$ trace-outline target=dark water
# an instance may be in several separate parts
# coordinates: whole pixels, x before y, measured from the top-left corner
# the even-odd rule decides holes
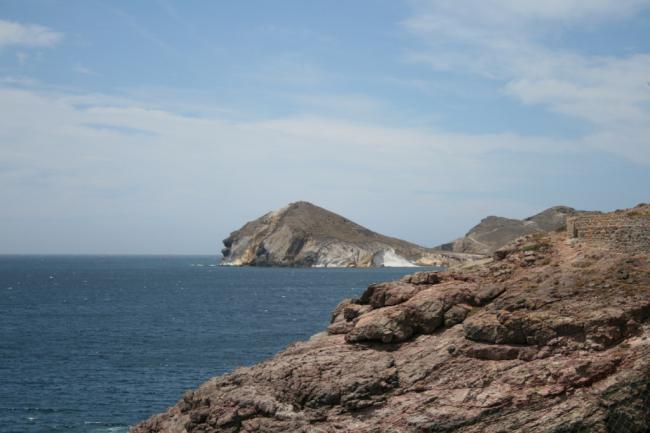
[[[295,340],[307,338],[327,325],[331,309],[343,298],[357,296],[369,283],[397,278],[414,270],[410,269],[303,269],[223,268],[214,266],[215,258],[203,256],[144,257],[140,256],[109,257],[91,256],[0,256],[0,432],[124,432],[130,424],[163,410],[177,401],[184,390],[195,387],[210,377],[263,360]]]

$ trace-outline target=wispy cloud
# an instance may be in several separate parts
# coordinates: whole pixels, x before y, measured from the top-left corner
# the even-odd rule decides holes
[[[521,190],[538,189],[554,178],[567,182],[568,173],[562,171],[567,155],[586,156],[578,149],[590,149],[588,143],[513,134],[462,134],[412,127],[401,127],[322,116],[289,116],[261,121],[233,120],[222,115],[190,116],[130,98],[33,88],[18,88],[13,79],[7,79],[0,91],[0,166],[11,168],[0,171],[0,201],[13,204],[0,213],[0,221],[6,229],[0,236],[0,245],[14,252],[41,246],[49,231],[65,234],[65,242],[50,247],[55,251],[161,251],[177,251],[180,244],[210,252],[219,231],[231,229],[263,212],[298,199],[312,200],[349,216],[377,230],[430,245],[440,243],[463,232],[480,217],[493,213],[522,217],[562,200],[580,206],[572,199],[581,186],[553,188],[552,199],[517,196]],[[37,228],[31,241],[17,234],[26,223]],[[165,241],[155,247],[141,244],[140,235]],[[30,224],[47,208],[48,224]],[[599,177],[591,177],[592,188],[607,187]],[[618,137],[602,137],[603,142],[617,141]],[[98,240],[97,233],[116,233]],[[650,163],[650,149],[645,149],[646,162]],[[238,203],[224,213],[224,205]],[[386,202],[404,205],[386,206]]]
[[[58,44],[63,38],[63,34],[59,32],[54,31],[47,27],[33,24],[23,24],[4,20],[0,20],[0,48],[12,46],[33,47],[48,47]]]
[[[170,44],[165,41],[157,34],[145,26],[141,24],[137,18],[131,14],[106,2],[102,2],[101,5],[107,10],[118,18],[125,25],[141,37],[150,43],[165,51],[172,53],[177,53],[178,51]]]
[[[38,81],[32,78],[19,76],[2,76],[0,79],[0,83],[5,85],[16,86],[16,87],[20,86],[24,86],[29,87],[38,85],[39,83]]]
[[[545,2],[505,0],[462,0],[454,2],[415,1],[414,16],[402,23],[405,28],[424,42],[424,48],[410,52],[408,58],[412,61],[424,63],[437,70],[467,73],[493,80],[502,87],[503,92],[524,104],[537,105],[591,125],[589,136],[581,142],[633,159],[650,163],[650,143],[646,140],[650,135],[650,89],[646,84],[650,67],[650,55],[641,52],[622,55],[599,56],[548,46],[544,41],[551,34],[563,31],[563,26],[569,24],[576,28],[584,25],[597,26],[616,20],[628,18],[645,9],[650,9],[649,0],[562,0]],[[610,139],[617,135],[626,138],[624,142]]]
[[[224,229],[238,226],[242,219],[300,198],[311,199],[336,209],[344,209],[361,199],[403,200],[422,185],[439,194],[447,194],[451,185],[456,190],[470,189],[487,193],[494,187],[506,188],[512,181],[512,174],[490,167],[493,152],[542,148],[551,153],[557,143],[528,141],[521,137],[502,135],[479,137],[446,134],[410,128],[396,128],[323,117],[292,117],[263,121],[232,121],[217,117],[190,117],[172,112],[148,107],[137,100],[121,101],[99,95],[72,95],[47,91],[0,88],[0,109],[5,115],[0,118],[0,163],[13,167],[10,171],[0,172],[0,199],[14,205],[3,210],[0,221],[26,221],[46,206],[51,217],[74,221],[66,230],[75,230],[90,223],[112,225],[116,221],[134,220],[168,222],[165,232],[184,223],[187,208],[197,214],[191,238],[195,245],[205,245],[205,230],[211,229],[215,215],[219,215]],[[248,198],[226,216],[219,207],[241,195]],[[400,219],[385,208],[374,227],[388,232],[381,224],[382,220]],[[362,221],[375,214],[369,211],[355,216]],[[130,243],[124,250],[139,251],[137,243]],[[464,174],[450,183],[460,169]],[[438,233],[436,242],[446,239]],[[395,235],[410,236],[394,230]]]
[[[79,74],[84,75],[97,75],[93,70],[81,64],[77,64],[73,67],[73,71]]]

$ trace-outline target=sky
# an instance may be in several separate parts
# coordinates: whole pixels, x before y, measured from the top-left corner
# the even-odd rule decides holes
[[[522,219],[558,203],[581,209],[608,211],[650,201],[650,0],[357,0],[353,1],[173,0],[0,0],[0,202],[0,254],[218,254],[222,239],[249,220],[294,201],[306,200],[341,214],[373,230],[431,247],[461,236],[488,214]]]

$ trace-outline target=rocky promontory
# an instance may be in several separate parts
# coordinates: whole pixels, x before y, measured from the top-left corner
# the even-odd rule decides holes
[[[568,206],[554,206],[535,215],[522,220],[495,216],[489,216],[483,219],[464,236],[446,244],[442,245],[436,248],[443,251],[476,254],[491,254],[496,250],[517,238],[529,234],[550,232],[563,229],[566,225],[567,218],[575,215],[589,213],[582,211],[578,211]]]
[[[209,380],[194,391],[187,392],[174,407],[131,428],[133,433],[229,432],[396,433],[429,432],[488,433],[520,432],[535,433],[565,433],[648,432],[650,423],[650,206],[644,205],[628,210],[569,221],[570,231],[529,233],[496,250],[489,261],[453,271],[416,273],[399,280],[369,286],[360,298],[343,300],[334,311],[328,329],[304,342],[295,343],[265,362]]]
[[[301,201],[269,213],[246,224],[223,241],[222,259],[221,264],[227,266],[292,266],[315,267],[406,267],[449,264],[473,259],[472,255],[435,251],[398,239],[379,234],[361,226],[339,215],[307,202]]]

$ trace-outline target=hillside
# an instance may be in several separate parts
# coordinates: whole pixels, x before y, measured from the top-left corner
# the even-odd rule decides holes
[[[551,232],[565,227],[567,217],[582,213],[572,208],[564,206],[555,206],[535,215],[522,220],[493,216],[485,217],[480,223],[469,230],[465,236],[435,248],[440,250],[460,253],[481,254],[490,254],[499,248],[519,237],[529,234]]]
[[[246,224],[223,241],[224,245],[222,265],[229,266],[241,266],[245,265],[260,266],[351,267],[407,266],[442,264],[466,259],[462,254],[433,253],[424,247],[401,240],[376,233],[339,215],[307,202],[301,201],[269,213]]]

